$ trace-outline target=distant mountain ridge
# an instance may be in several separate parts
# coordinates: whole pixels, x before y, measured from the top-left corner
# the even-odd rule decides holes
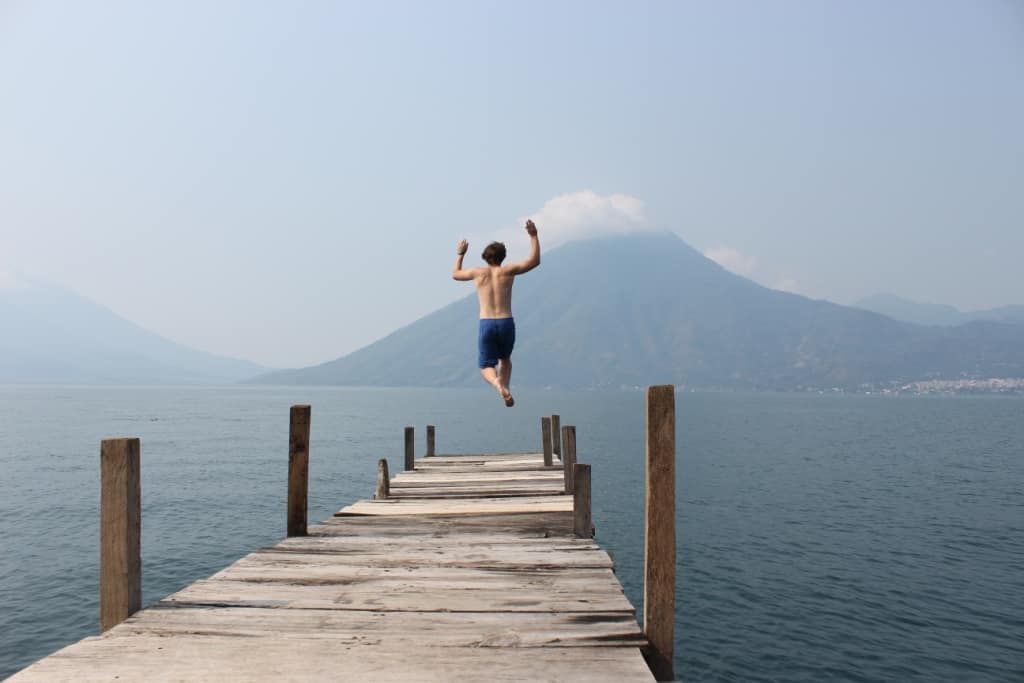
[[[879,313],[894,319],[924,325],[955,326],[974,321],[988,321],[1024,324],[1024,305],[1014,305],[976,311],[964,312],[950,305],[915,302],[890,293],[884,293],[871,296],[856,303],[855,307]]]
[[[513,385],[578,388],[638,386],[667,382],[694,387],[775,390],[844,387],[937,378],[982,377],[1024,377],[1024,327],[979,321],[953,328],[932,328],[897,321],[879,314],[766,288],[721,268],[670,232],[600,238],[572,243],[545,254],[541,268],[516,280],[514,299],[518,338],[513,360]],[[255,380],[264,383],[404,386],[409,385],[444,386],[480,383],[475,365],[477,306],[475,294],[471,294],[347,356],[314,367],[270,373]]]
[[[190,384],[232,383],[264,373],[269,369],[254,363],[208,354],[170,341],[120,317],[108,309],[62,287],[44,282],[0,289],[0,383]]]

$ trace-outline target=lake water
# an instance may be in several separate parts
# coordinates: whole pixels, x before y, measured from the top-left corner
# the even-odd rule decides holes
[[[1007,399],[687,393],[677,395],[678,511],[677,676],[694,681],[1024,681],[1024,400]],[[644,403],[643,392],[517,392],[517,406],[510,411],[488,390],[448,390],[245,387],[0,387],[0,678],[97,629],[99,441],[112,436],[142,438],[144,604],[148,604],[285,535],[288,407],[296,402],[312,404],[309,519],[317,522],[351,501],[372,496],[379,456],[400,468],[404,425],[417,425],[418,449],[423,447],[423,424],[436,423],[438,452],[539,450],[539,415],[560,413],[564,424],[577,424],[579,459],[593,464],[594,516],[598,539],[613,555],[630,600],[639,607],[642,587]]]

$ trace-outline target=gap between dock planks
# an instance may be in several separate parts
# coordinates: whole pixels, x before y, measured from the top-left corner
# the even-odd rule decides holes
[[[361,681],[654,681],[640,651],[646,643],[608,555],[592,540],[573,536],[572,495],[564,495],[562,464],[544,467],[542,453],[428,457],[391,479],[389,499],[359,501],[340,510],[333,518],[309,527],[308,536],[291,538],[248,555],[207,579],[198,581],[100,635],[76,643],[16,674],[10,681],[188,680]]]

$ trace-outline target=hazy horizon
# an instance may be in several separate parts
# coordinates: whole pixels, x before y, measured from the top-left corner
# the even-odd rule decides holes
[[[1023,214],[1024,9],[1010,1],[935,4],[918,0],[904,3],[558,3],[412,3],[310,5],[167,3],[82,6],[45,2],[0,4],[0,150],[0,290],[24,276],[60,283],[146,329],[193,348],[276,367],[306,366],[338,358],[471,292],[448,277],[458,239],[469,238],[472,264],[488,239],[507,238],[513,257],[527,248],[520,224],[528,216],[537,220],[544,249],[576,237],[618,230],[668,229],[723,266],[764,285],[848,305],[880,292],[967,311],[1024,303]]]

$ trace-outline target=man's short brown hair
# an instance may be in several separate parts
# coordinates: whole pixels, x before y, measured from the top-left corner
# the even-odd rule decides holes
[[[506,248],[504,244],[500,242],[492,242],[483,250],[482,257],[485,262],[491,265],[500,266],[506,255]]]

